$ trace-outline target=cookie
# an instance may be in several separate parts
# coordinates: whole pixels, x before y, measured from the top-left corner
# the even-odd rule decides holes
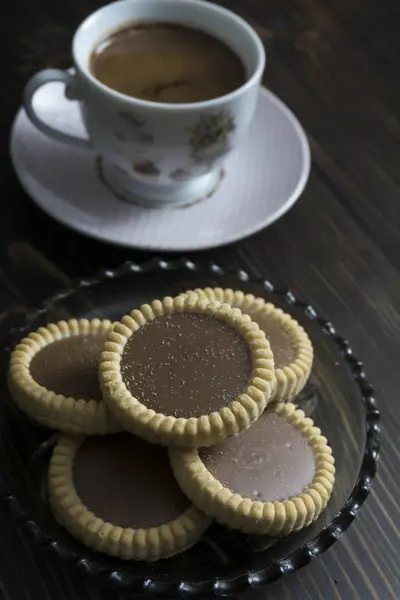
[[[166,449],[158,445],[150,444],[125,432],[103,436],[93,436],[76,438],[62,437],[54,449],[49,468],[49,493],[51,506],[57,520],[75,537],[91,549],[124,559],[153,561],[174,555],[187,549],[196,543],[210,523],[210,519],[193,506],[182,492],[173,476]]]
[[[12,397],[21,409],[41,424],[70,433],[87,434],[100,434],[119,430],[120,426],[111,414],[103,401],[98,380],[98,363],[107,335],[111,328],[111,322],[107,320],[73,320],[63,321],[42,327],[22,340],[15,348],[11,355],[8,374],[8,384]]]
[[[181,296],[156,301],[122,318],[108,335],[99,369],[103,395],[108,405],[127,430],[149,441],[167,445],[190,446],[209,446],[248,428],[264,410],[272,394],[275,383],[273,356],[264,334],[249,317],[227,305],[215,304],[193,298]]]
[[[267,409],[254,425],[240,435],[209,448],[195,449],[169,448],[170,458],[175,477],[184,492],[198,508],[222,524],[248,534],[267,535],[273,538],[287,535],[308,526],[317,519],[328,503],[333,487],[335,470],[332,452],[321,432],[303,412],[290,403],[280,403]]]
[[[206,299],[212,302],[228,303],[232,307],[239,308],[244,314],[248,314],[259,326],[264,332],[269,341],[274,357],[275,366],[276,386],[270,402],[290,401],[303,389],[309,377],[313,361],[313,346],[305,330],[288,314],[261,298],[235,290],[218,288],[194,289],[186,293],[193,294],[201,299]]]

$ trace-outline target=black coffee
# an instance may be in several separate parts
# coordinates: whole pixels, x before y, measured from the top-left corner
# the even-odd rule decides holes
[[[100,82],[125,95],[155,102],[170,103],[192,103],[220,97],[240,87],[246,80],[245,69],[239,57],[224,43],[202,31],[178,23],[164,22],[139,22],[119,30],[97,45],[91,55],[90,66],[91,72]]]

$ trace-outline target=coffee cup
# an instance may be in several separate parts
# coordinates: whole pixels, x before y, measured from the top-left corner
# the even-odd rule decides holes
[[[24,107],[31,122],[44,134],[66,144],[91,149],[98,162],[103,179],[119,197],[150,207],[190,204],[210,195],[220,183],[226,158],[241,142],[253,118],[265,63],[265,55],[262,43],[255,31],[240,17],[226,9],[202,0],[121,0],[105,6],[90,15],[78,28],[73,39],[72,49],[74,70],[48,69],[37,73],[27,83],[24,93]],[[156,102],[126,95],[107,86],[96,78],[90,68],[91,55],[98,42],[126,25],[154,21],[177,23],[202,31],[224,43],[239,57],[244,67],[245,77],[243,84],[225,95],[197,102],[183,103]],[[57,129],[48,123],[36,112],[33,101],[35,93],[41,86],[54,81],[65,83],[65,96],[71,101],[77,101],[87,133],[87,138],[80,138]]]

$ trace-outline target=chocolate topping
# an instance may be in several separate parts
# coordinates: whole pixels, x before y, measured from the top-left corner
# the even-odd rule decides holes
[[[295,347],[293,343],[293,338],[289,332],[283,327],[281,323],[270,314],[260,313],[251,313],[251,317],[259,326],[264,332],[270,344],[274,357],[275,369],[282,368],[288,365],[295,360],[296,356]]]
[[[315,459],[313,451],[306,438],[300,430],[272,411],[267,410],[250,428],[240,435],[210,448],[201,450],[199,454],[206,467],[216,479],[233,492],[256,501],[277,501],[284,500],[302,493],[312,481],[315,473]]]
[[[98,517],[116,526],[135,529],[153,527],[168,523],[183,514],[190,507],[190,502],[181,491],[173,476],[166,449],[160,446],[148,443],[132,435],[123,433],[111,435],[87,437],[77,451],[73,466],[73,479],[77,493],[84,505]]]
[[[55,341],[41,349],[32,359],[30,366],[30,374],[36,382],[49,390],[67,397],[72,397],[76,399],[93,400],[101,401],[102,399],[98,382],[98,363],[106,338],[106,333],[78,335]]]
[[[230,325],[220,319],[206,315],[189,313],[174,313],[170,315],[159,317],[145,325],[132,335],[125,346],[121,361],[121,369],[123,380],[131,394],[147,407],[163,414],[186,418],[197,417],[221,409],[243,391],[251,375],[251,356],[245,339]]]

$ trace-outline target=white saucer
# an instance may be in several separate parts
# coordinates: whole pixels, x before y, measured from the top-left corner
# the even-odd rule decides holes
[[[248,136],[241,147],[227,161],[223,180],[214,195],[194,205],[182,208],[154,209],[144,208],[119,200],[101,180],[96,160],[91,151],[71,147],[44,136],[29,122],[23,109],[16,115],[11,136],[11,154],[15,170],[25,190],[41,208],[53,218],[87,236],[118,245],[156,251],[185,251],[206,249],[239,240],[271,224],[291,208],[303,190],[310,171],[310,153],[308,143],[302,127],[288,108],[268,90],[262,88],[255,117]],[[85,137],[77,105],[65,99],[62,84],[52,83],[39,90],[35,97],[35,104],[50,124]]]

